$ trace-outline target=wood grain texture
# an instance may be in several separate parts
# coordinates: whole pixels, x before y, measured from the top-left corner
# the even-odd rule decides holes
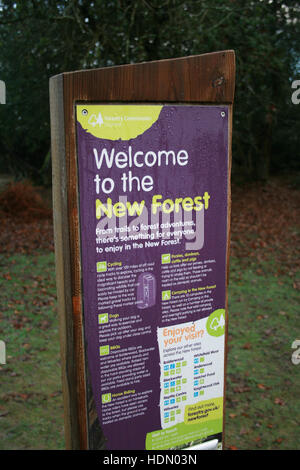
[[[235,56],[233,51],[223,51],[210,54],[136,64],[73,72],[64,74],[64,82],[72,96],[78,100],[91,101],[166,102],[192,102],[232,104],[234,95]]]
[[[86,363],[85,350],[81,278],[80,237],[75,122],[75,102],[109,103],[118,102],[131,103],[224,104],[232,105],[234,99],[235,77],[235,57],[233,51],[222,51],[210,54],[136,64],[65,73],[51,78],[50,84],[53,176],[55,236],[58,304],[60,322],[63,379],[65,410],[65,421],[67,448],[77,449],[104,448],[103,437],[95,410]],[[229,181],[228,204],[228,235],[230,230],[230,183]],[[229,256],[229,237],[226,255]],[[231,167],[231,146],[229,162]],[[229,133],[231,138],[231,118]]]
[[[62,375],[62,381],[64,404],[66,449],[80,448],[79,435],[78,409],[76,385],[76,369],[74,336],[72,292],[71,285],[72,271],[70,253],[70,237],[68,221],[67,186],[68,180],[65,155],[64,111],[63,88],[63,78],[59,76],[50,81],[50,104],[52,171],[53,195],[54,236],[55,246],[57,293],[61,353]]]

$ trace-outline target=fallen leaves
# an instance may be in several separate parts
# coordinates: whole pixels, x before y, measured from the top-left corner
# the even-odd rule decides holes
[[[19,402],[26,401],[35,394],[15,392],[8,392],[10,393],[3,394],[1,397],[2,400],[6,402],[11,401],[11,400]]]
[[[277,438],[277,440],[276,438],[274,442],[280,444],[285,440],[282,438]]]
[[[11,401],[15,402],[22,403],[34,400],[40,402],[42,402],[59,396],[63,393],[60,391],[55,391],[48,394],[40,392],[31,392],[27,391],[25,392],[21,392],[11,391],[13,392],[8,392],[1,395],[0,398],[2,401],[7,403]],[[6,416],[9,412],[2,406],[0,406],[0,418],[2,413]]]
[[[9,216],[20,219],[26,222],[30,222],[33,220],[39,220],[51,217],[51,211],[47,206],[40,193],[38,188],[36,188],[28,181],[22,181],[18,182],[11,182],[0,195],[0,205],[3,213]]]
[[[11,275],[8,273],[4,273],[3,276],[3,278],[10,281],[11,279],[12,281]]]
[[[238,433],[242,436],[243,435],[249,434],[249,429],[245,428],[241,428],[240,431],[240,433]]]
[[[256,385],[258,386],[257,387],[262,390],[269,390],[272,388],[270,387],[269,387],[261,383],[260,383]]]
[[[53,251],[53,234],[52,211],[43,200],[38,189],[34,188],[29,182],[22,182],[10,185],[5,191],[0,194],[0,220],[1,224],[0,241],[0,252],[5,253],[33,253],[38,249]],[[6,279],[10,280],[8,273]]]
[[[233,390],[236,393],[243,393],[250,392],[251,390],[251,388],[247,386],[236,386],[238,387],[234,387]]]
[[[285,405],[285,401],[282,399],[278,397],[277,397],[274,399],[274,403],[278,405],[283,406]]]
[[[0,253],[4,253],[7,254],[12,253],[34,254],[37,250],[54,251],[53,232],[53,227],[52,220],[48,219],[28,223],[21,221],[16,222],[16,220],[9,217],[3,217],[0,212],[0,221],[1,225],[0,238]]]
[[[259,261],[272,257],[281,267],[278,271],[278,275],[286,274],[293,275],[300,266],[300,242],[299,231],[294,228],[299,226],[300,214],[300,191],[292,190],[287,182],[282,179],[272,178],[268,183],[264,184],[256,182],[246,184],[240,187],[233,185],[232,190],[231,246],[231,254],[245,260],[249,264],[249,258],[254,257]],[[289,210],[278,209],[278,193],[285,203]],[[294,289],[300,290],[300,282],[294,282]],[[265,275],[259,266],[256,272],[260,275]]]

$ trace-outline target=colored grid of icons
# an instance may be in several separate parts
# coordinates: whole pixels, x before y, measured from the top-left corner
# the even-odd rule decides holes
[[[182,377],[182,368],[187,366],[187,361],[174,361],[173,363],[165,364],[163,368],[164,381],[163,388],[163,393],[165,397],[163,401],[164,406],[163,419],[164,423],[168,423],[176,420],[176,416],[180,416],[183,410],[179,408],[171,410],[167,408],[173,406],[179,406],[187,400],[187,394],[185,385],[187,384],[187,378]],[[204,390],[201,390],[201,385],[205,384],[205,380],[202,376],[205,370],[203,366],[204,366],[205,357],[201,356],[199,357],[194,357],[193,362],[194,367],[192,371],[193,377],[193,386],[192,393],[194,398],[201,397],[204,395]],[[169,397],[168,395],[176,393],[177,392],[181,392],[176,396]],[[172,377],[176,375],[176,377]]]

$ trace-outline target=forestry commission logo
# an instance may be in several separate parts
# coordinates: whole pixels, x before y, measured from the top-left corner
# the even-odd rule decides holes
[[[113,140],[123,140],[127,141],[141,135],[146,131],[158,120],[162,107],[161,105],[141,105],[137,106],[129,105],[76,105],[76,111],[77,121],[85,131],[99,138]]]
[[[0,80],[0,104],[6,104],[6,90],[5,83],[4,81]]]
[[[218,337],[223,335],[225,332],[225,309],[217,309],[208,317],[206,325],[207,332],[212,336]]]
[[[88,123],[94,127],[97,126],[101,127],[103,124],[104,122],[101,114],[99,111],[98,115],[92,114],[89,119]]]

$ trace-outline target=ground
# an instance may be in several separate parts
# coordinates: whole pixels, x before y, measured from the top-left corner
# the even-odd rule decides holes
[[[299,449],[298,433],[300,422],[300,365],[292,362],[292,344],[296,339],[300,340],[299,297],[300,283],[299,229],[300,213],[300,192],[291,177],[272,178],[267,184],[254,184],[233,185],[230,272],[228,297],[229,301],[228,347],[225,428],[226,434],[225,449]],[[64,449],[63,420],[63,408],[61,386],[58,323],[56,305],[55,273],[52,218],[49,205],[44,205],[28,185],[21,185],[0,196],[0,216],[2,229],[0,236],[0,338],[6,342],[8,364],[0,366],[0,449]],[[21,208],[20,195],[28,204]]]

